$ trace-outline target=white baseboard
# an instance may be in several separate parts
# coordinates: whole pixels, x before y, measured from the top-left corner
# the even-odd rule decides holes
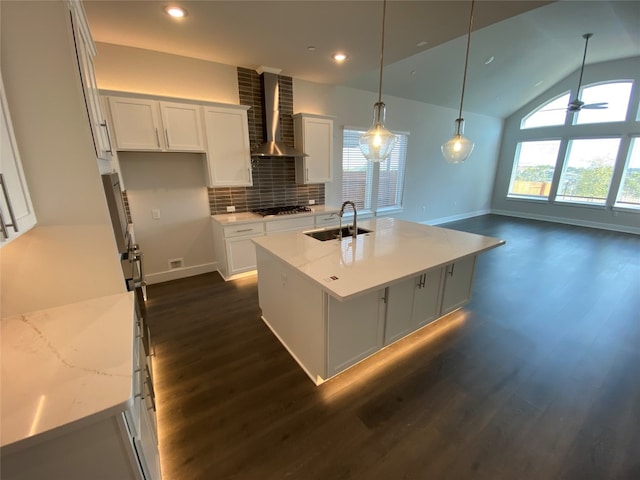
[[[640,228],[636,227],[594,222],[562,217],[540,215],[527,213],[498,210],[491,210],[490,213],[499,215],[536,220],[552,222],[592,228],[595,228],[626,233],[640,234]]]
[[[437,225],[441,224],[455,221],[462,220],[492,213],[490,209],[485,209],[452,216],[438,218],[420,222],[420,223],[428,225]]]
[[[183,278],[185,278],[201,274],[217,271],[217,262],[216,262],[188,267],[180,268],[154,273],[146,273],[145,276],[146,283],[149,285],[168,281]]]

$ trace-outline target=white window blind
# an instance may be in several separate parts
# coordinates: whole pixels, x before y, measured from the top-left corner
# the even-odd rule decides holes
[[[397,135],[397,142],[390,156],[385,161],[380,163],[379,174],[377,202],[377,209],[388,208],[400,208],[402,203],[405,164],[408,135]]]
[[[343,136],[343,166],[342,201],[350,200],[354,202],[359,210],[370,210],[375,212],[381,209],[401,208],[402,204],[404,181],[404,176],[408,138],[408,134],[396,134],[398,138],[395,148],[387,160],[378,164],[367,161],[360,151],[358,140],[365,130],[345,128]]]

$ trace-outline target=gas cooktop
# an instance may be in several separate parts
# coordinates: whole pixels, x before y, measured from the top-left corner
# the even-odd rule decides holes
[[[268,216],[285,215],[294,214],[298,213],[311,212],[311,208],[306,206],[295,205],[291,206],[271,207],[258,209],[251,211],[264,217]]]

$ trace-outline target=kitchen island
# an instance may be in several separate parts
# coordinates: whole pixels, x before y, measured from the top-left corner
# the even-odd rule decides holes
[[[358,226],[371,232],[323,242],[301,232],[295,232],[255,238],[258,275],[259,301],[264,321],[314,382],[318,385],[401,338],[459,308],[469,301],[477,255],[505,243],[499,239],[389,218],[361,221]]]

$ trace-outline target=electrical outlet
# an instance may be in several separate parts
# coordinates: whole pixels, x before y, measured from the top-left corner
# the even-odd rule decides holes
[[[226,210],[228,213],[232,213],[235,212],[235,206],[228,206],[227,205]]]
[[[158,209],[152,209],[152,218],[157,220],[161,218],[160,210]]]
[[[315,201],[316,200],[312,199],[308,201],[308,204],[311,205],[315,205]]]

